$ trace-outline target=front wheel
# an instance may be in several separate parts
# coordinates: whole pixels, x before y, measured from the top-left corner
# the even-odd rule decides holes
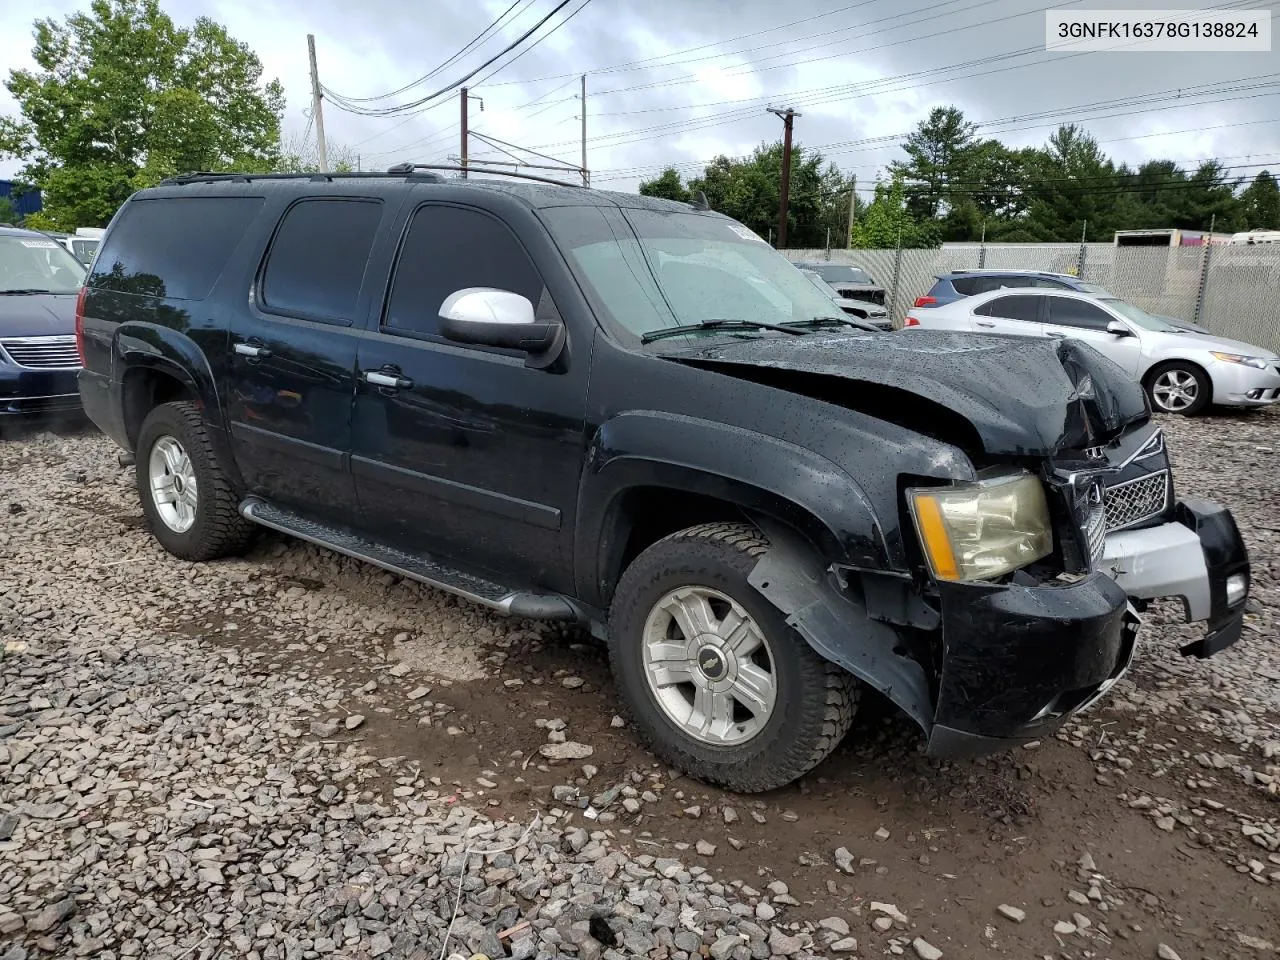
[[[1212,385],[1206,373],[1195,365],[1179,361],[1161,365],[1147,377],[1148,393],[1154,408],[1162,412],[1193,416],[1205,409],[1211,401]]]
[[[842,669],[818,656],[746,579],[769,545],[757,529],[746,524],[718,523],[694,527],[669,536],[645,550],[622,575],[611,606],[609,640],[611,663],[622,698],[638,732],[661,758],[698,779],[742,792],[758,792],[782,786],[807,773],[835,748],[851,724],[858,699],[858,683]]]
[[[184,560],[203,561],[239,553],[250,539],[254,528],[238,514],[235,492],[217,460],[200,412],[189,402],[172,402],[158,406],[149,413],[140,428],[135,459],[136,480],[141,502],[152,534],[168,552]]]

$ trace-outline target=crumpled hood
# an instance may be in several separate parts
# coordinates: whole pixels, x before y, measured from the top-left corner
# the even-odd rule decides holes
[[[77,294],[59,294],[0,295],[0,338],[60,335],[71,335],[75,333],[75,309]]]
[[[1121,368],[1079,341],[903,330],[892,334],[855,335],[838,333],[772,337],[699,344],[665,357],[752,380],[751,370],[777,370],[849,381],[849,395],[863,394],[855,407],[874,417],[897,401],[891,391],[901,391],[956,413],[972,425],[988,454],[1045,456],[1104,443],[1127,425],[1149,416],[1144,392]],[[876,403],[867,403],[867,384],[892,388]],[[839,398],[839,390],[826,391]]]

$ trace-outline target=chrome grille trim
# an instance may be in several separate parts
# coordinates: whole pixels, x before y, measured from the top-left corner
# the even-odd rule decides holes
[[[1105,506],[1101,503],[1091,506],[1083,524],[1083,528],[1090,556],[1091,564],[1096,567],[1103,557],[1107,532],[1107,512]]]
[[[1155,517],[1164,512],[1168,505],[1170,490],[1170,474],[1167,469],[1105,488],[1106,532],[1114,532]]]
[[[74,335],[70,336],[19,337],[0,339],[0,348],[15,365],[30,369],[78,369],[81,365]]]

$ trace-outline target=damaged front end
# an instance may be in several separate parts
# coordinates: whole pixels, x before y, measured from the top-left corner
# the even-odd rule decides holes
[[[1134,416],[1133,398],[1102,358],[1081,345],[1066,343],[1056,353],[1073,389],[1056,414],[1042,407],[1042,425],[1055,424],[1055,441],[1036,455],[988,455],[972,481],[903,477],[901,511],[913,521],[915,534],[904,570],[859,569],[824,563],[780,530],[766,530],[774,546],[752,574],[751,582],[787,615],[789,623],[818,651],[889,697],[921,726],[931,755],[969,757],[1051,735],[1066,719],[1097,701],[1124,675],[1134,658],[1142,609],[1155,597],[1180,597],[1189,621],[1207,623],[1206,635],[1181,648],[1189,656],[1208,657],[1238,640],[1248,591],[1249,566],[1244,546],[1229,510],[1217,504],[1176,497],[1163,433],[1144,416]]]

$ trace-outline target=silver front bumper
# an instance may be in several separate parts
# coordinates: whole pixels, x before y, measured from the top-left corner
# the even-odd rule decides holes
[[[1209,575],[1200,538],[1195,531],[1180,523],[1171,522],[1155,527],[1111,533],[1106,538],[1102,559],[1095,565],[1095,569],[1109,574],[1131,598],[1146,599],[1177,597],[1183,599],[1188,623],[1207,620],[1212,612]]]

